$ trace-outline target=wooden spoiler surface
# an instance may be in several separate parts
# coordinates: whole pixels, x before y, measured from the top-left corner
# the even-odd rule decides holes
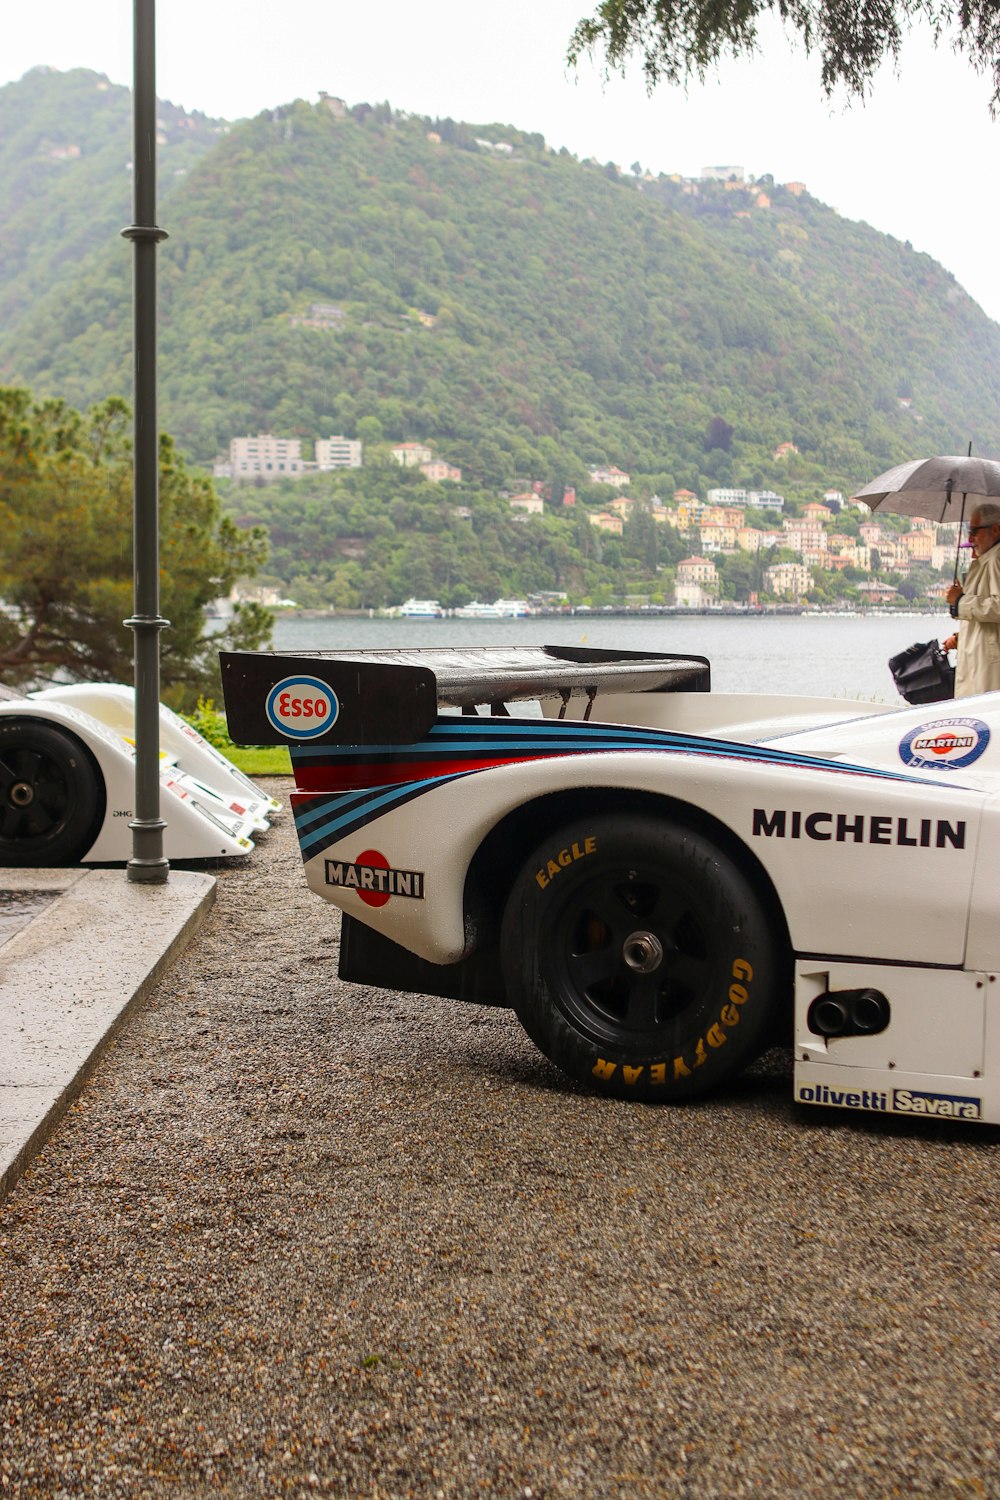
[[[503,714],[511,702],[578,697],[592,700],[601,693],[709,691],[710,667],[706,657],[555,646],[510,647],[472,647],[220,654],[226,713],[231,737],[235,743],[256,745],[311,742],[361,745],[410,743],[425,736],[442,708]]]

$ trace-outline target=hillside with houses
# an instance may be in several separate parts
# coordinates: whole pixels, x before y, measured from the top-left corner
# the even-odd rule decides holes
[[[431,598],[443,612],[503,596],[525,597],[538,608],[608,607],[706,610],[817,605],[852,609],[939,606],[952,575],[959,532],[956,525],[877,514],[835,488],[793,484],[789,496],[769,490],[711,486],[701,495],[681,486],[665,497],[615,464],[593,466],[580,486],[555,486],[539,478],[518,489],[483,490],[437,460],[427,444],[405,443],[330,465],[288,456],[279,440],[263,436],[233,441],[239,453],[249,441],[261,455],[257,472],[249,475],[220,460],[217,472],[225,504],[241,525],[266,525],[272,538],[272,573],[234,596],[270,605],[294,603],[309,608],[393,609],[409,596]]]

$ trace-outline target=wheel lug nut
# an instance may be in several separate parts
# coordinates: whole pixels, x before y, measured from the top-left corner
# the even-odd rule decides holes
[[[622,952],[625,964],[634,971],[640,973],[650,973],[657,969],[662,961],[663,955],[662,945],[654,933],[646,931],[637,931],[629,936],[624,942]]]

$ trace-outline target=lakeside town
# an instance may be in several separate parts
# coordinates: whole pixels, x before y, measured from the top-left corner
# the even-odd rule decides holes
[[[632,475],[613,464],[590,467],[586,498],[574,487],[535,480],[516,490],[499,492],[514,521],[581,513],[592,530],[602,537],[624,538],[628,527],[648,522],[672,530],[685,551],[670,568],[662,568],[664,589],[626,597],[602,608],[683,612],[830,607],[863,611],[917,605],[938,609],[944,601],[956,555],[959,527],[923,518],[882,518],[835,487],[821,491],[819,499],[791,500],[771,489],[711,486],[703,496],[679,487],[666,499],[639,486],[632,492]],[[335,435],[315,440],[312,460],[304,455],[302,440],[262,434],[231,439],[228,457],[215,463],[214,477],[258,485],[365,466],[362,441]],[[443,607],[437,599],[408,598],[379,612],[421,618],[450,614],[463,618],[490,618],[588,608],[559,590],[545,590],[519,600],[467,601],[460,606]],[[387,446],[390,462],[440,485],[462,485],[462,470],[439,456],[429,444],[411,440]],[[240,583],[231,602],[251,600],[272,607],[294,608],[296,603],[277,585]],[[724,583],[737,565],[750,585],[735,599]],[[453,520],[472,522],[473,510],[457,502],[448,506]],[[772,458],[780,463],[799,451],[788,441],[776,449]],[[816,599],[821,582],[829,598]]]

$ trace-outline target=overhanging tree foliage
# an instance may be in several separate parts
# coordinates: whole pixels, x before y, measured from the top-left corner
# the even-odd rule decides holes
[[[798,33],[807,51],[820,53],[822,85],[828,96],[840,84],[855,94],[865,94],[879,65],[889,56],[898,62],[905,34],[918,22],[929,24],[936,43],[949,42],[992,80],[991,114],[1000,106],[1000,9],[995,0],[602,0],[593,15],[580,21],[570,40],[567,59],[574,67],[585,52],[603,52],[608,68],[621,71],[632,54],[640,55],[649,90],[659,82],[683,83],[704,73],[728,54],[744,57],[758,49],[758,24],[768,13],[775,12],[790,29]]]
[[[0,678],[9,685],[29,686],[55,676],[101,681],[131,681],[133,636],[121,623],[132,611],[132,473],[129,408],[121,399],[106,400],[84,417],[60,401],[36,402],[25,388],[0,388]],[[162,636],[161,666],[163,697],[177,706],[190,706],[200,694],[216,692],[218,649],[225,647],[256,649],[268,644],[273,616],[255,604],[241,607],[223,635],[206,633],[205,604],[228,591],[237,577],[255,575],[266,557],[266,533],[258,527],[243,531],[222,515],[212,482],[189,472],[168,435],[160,439],[160,584],[162,613],[172,623]]]

